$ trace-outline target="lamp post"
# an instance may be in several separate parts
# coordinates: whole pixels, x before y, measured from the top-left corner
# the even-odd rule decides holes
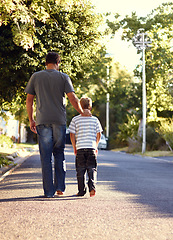
[[[110,97],[109,92],[107,92],[106,97],[106,137],[109,138],[109,105]],[[107,89],[109,86],[109,66],[107,66]]]
[[[143,135],[142,148],[142,152],[143,154],[146,150],[146,84],[145,67],[145,50],[146,48],[151,46],[151,41],[147,35],[144,31],[144,29],[140,29],[136,32],[138,33],[133,37],[132,41],[134,45],[138,50],[142,50],[142,94],[142,103],[143,121],[142,119],[143,127]]]

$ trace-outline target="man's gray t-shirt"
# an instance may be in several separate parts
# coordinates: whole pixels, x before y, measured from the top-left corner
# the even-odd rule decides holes
[[[66,120],[65,99],[65,93],[74,92],[74,89],[71,81],[68,75],[53,69],[48,70],[48,69],[34,73],[33,75],[32,75],[25,89],[26,94],[36,95],[36,125],[53,123],[62,124],[66,124]]]

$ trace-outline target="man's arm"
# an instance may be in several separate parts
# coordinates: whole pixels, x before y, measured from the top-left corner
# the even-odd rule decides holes
[[[27,94],[26,105],[28,115],[29,119],[31,132],[32,131],[35,133],[37,133],[36,128],[35,121],[33,117],[33,107],[34,97],[36,96],[29,94]]]
[[[70,102],[77,111],[81,114],[83,114],[83,110],[80,104],[79,100],[74,92],[69,92],[71,93],[67,93],[68,98]]]
[[[75,93],[73,92],[69,92],[71,93],[67,93],[68,98],[73,107],[83,116],[92,116],[92,115],[90,111],[91,110],[85,109],[83,110],[80,104],[80,102]]]
[[[76,143],[75,134],[74,133],[70,133],[70,137],[74,151],[75,156],[77,154]]]

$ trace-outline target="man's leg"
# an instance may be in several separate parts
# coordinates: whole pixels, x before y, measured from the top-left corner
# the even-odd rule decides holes
[[[46,197],[50,197],[54,196],[55,191],[53,183],[52,161],[53,140],[52,128],[51,125],[39,125],[38,127],[37,125],[37,130],[39,146],[40,156],[42,168],[42,173],[43,185],[44,193]]]
[[[64,192],[65,190],[65,182],[66,168],[64,152],[65,144],[65,143],[66,125],[61,125],[53,124],[53,131],[54,145],[53,149],[54,161],[54,167],[55,171],[54,178],[54,182],[55,190],[57,191]]]

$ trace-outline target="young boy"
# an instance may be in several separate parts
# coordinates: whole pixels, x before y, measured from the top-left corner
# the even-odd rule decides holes
[[[99,141],[101,136],[102,128],[100,123],[97,117],[93,116],[88,117],[77,115],[72,120],[69,126],[70,136],[76,158],[76,167],[78,186],[78,191],[77,196],[83,196],[86,194],[85,177],[86,170],[88,174],[88,186],[91,197],[95,196],[96,188],[95,190],[95,185],[97,170],[97,149]],[[84,97],[80,99],[80,103],[83,109],[87,109],[92,110],[92,100],[89,98],[84,98]]]

